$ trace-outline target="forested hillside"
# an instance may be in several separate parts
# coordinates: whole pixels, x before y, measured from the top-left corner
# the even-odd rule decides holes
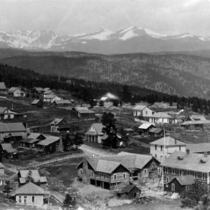
[[[130,85],[142,87],[173,95],[176,94],[182,96],[197,96],[209,99],[210,97],[210,59],[202,57],[186,54],[170,54],[166,53],[156,54],[136,54],[114,55],[101,55],[81,53],[54,53],[46,52],[38,53],[22,52],[22,55],[18,54],[5,57],[6,56],[1,56],[0,62],[16,67],[16,66],[27,69],[31,69],[37,72],[45,74],[53,74],[70,78],[72,77],[91,81],[106,82],[113,82],[125,85]]]

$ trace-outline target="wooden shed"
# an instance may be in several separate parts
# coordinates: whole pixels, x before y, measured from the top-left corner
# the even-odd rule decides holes
[[[117,192],[117,196],[120,198],[128,199],[132,199],[140,195],[141,194],[141,190],[137,187],[134,185],[129,185],[125,186],[120,192]]]

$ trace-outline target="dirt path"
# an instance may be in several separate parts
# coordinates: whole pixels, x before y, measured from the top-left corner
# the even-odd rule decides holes
[[[90,156],[103,156],[112,155],[116,155],[116,153],[114,153],[104,150],[96,148],[86,145],[82,145],[78,148],[82,150],[83,150],[84,154]]]

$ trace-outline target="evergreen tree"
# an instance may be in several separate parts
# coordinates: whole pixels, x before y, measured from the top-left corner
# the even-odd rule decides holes
[[[12,188],[9,180],[6,180],[5,183],[4,189],[4,193],[8,194],[7,195],[7,198],[9,198],[9,194],[12,190]]]
[[[76,203],[76,199],[75,198],[71,198],[73,197],[69,194],[66,194],[65,198],[63,202],[63,208],[67,210],[69,210],[75,207]]]

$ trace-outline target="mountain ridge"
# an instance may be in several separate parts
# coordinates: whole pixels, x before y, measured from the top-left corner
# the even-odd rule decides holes
[[[34,51],[81,51],[89,53],[109,54],[134,53],[143,52],[147,53],[169,51],[187,51],[206,50],[210,50],[210,38],[195,35],[187,33],[175,35],[167,35],[159,33],[143,27],[132,26],[115,31],[103,28],[91,33],[73,34],[68,34],[60,35],[51,31],[28,30],[6,31],[0,31],[0,48],[9,48],[24,49]]]

